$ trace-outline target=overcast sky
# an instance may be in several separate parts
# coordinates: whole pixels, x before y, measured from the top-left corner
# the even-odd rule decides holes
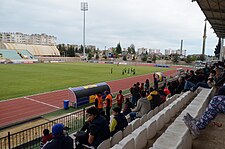
[[[163,54],[165,49],[172,49],[176,50],[180,48],[180,43],[183,39],[183,49],[187,49],[187,54],[201,53],[202,45],[202,39],[204,27],[204,22],[205,16],[196,2],[191,2],[191,0],[86,0],[88,3],[88,10],[86,13],[86,45],[94,45],[98,48],[103,49],[111,47],[116,47],[117,43],[121,43],[122,48],[126,48],[132,44],[137,48],[145,47],[146,48],[158,48]],[[37,34],[45,33],[49,35],[53,35],[57,37],[57,43],[65,43],[81,45],[83,42],[83,13],[81,10],[81,0],[0,0],[0,32],[20,32],[28,34],[39,33]],[[206,54],[213,55],[215,47],[218,41],[216,35],[208,22],[207,24]]]

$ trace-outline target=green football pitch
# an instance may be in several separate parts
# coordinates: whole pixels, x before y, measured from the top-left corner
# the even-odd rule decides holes
[[[38,64],[14,64],[0,65],[0,100],[8,99],[13,98],[45,92],[63,89],[85,85],[98,83],[113,80],[135,76],[140,75],[146,74],[159,71],[165,71],[169,69],[165,68],[162,68],[146,66],[123,65],[107,64],[85,63],[49,63],[47,64],[43,63]],[[135,69],[135,75],[131,74],[126,74],[122,75],[122,70],[126,68],[127,69]]]

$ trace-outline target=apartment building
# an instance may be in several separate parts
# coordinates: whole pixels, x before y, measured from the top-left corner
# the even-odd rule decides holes
[[[40,34],[30,34],[32,35],[25,34],[18,32],[1,32],[0,35],[0,42],[11,43],[29,44],[40,45],[46,45],[55,46],[56,44],[56,42],[57,38],[53,36],[45,34],[46,33]]]

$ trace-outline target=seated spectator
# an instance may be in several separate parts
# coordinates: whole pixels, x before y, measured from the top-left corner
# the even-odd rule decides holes
[[[109,138],[110,138],[110,131],[108,123],[106,119],[100,115],[98,109],[95,107],[89,107],[91,108],[87,109],[88,119],[87,121],[90,123],[89,128],[89,132],[87,143],[86,145],[93,146],[95,148],[97,148],[99,144],[103,142],[105,140]]]
[[[160,104],[166,101],[166,96],[167,96],[164,91],[164,87],[163,86],[159,88],[158,92],[160,96],[161,100],[161,103]]]
[[[182,76],[178,78],[178,85],[174,92],[174,94],[180,94],[184,89],[185,83],[184,76],[183,78]]]
[[[117,105],[117,106],[121,108],[122,110],[122,105],[124,101],[124,97],[122,93],[122,89],[121,91],[120,89],[119,94],[118,93],[116,97]]]
[[[44,129],[43,132],[44,135],[41,140],[40,147],[42,148],[47,141],[51,141],[53,137],[53,136],[51,133],[50,134],[48,129]]]
[[[64,128],[65,128],[63,124],[56,124],[52,127],[52,131],[53,139],[45,144],[42,149],[73,149],[73,139],[69,136],[68,135]]]
[[[124,106],[123,113],[125,116],[130,113],[132,108],[133,108],[133,104],[131,103],[129,98],[126,98],[125,105]]]
[[[113,113],[114,117],[111,122],[110,125],[110,135],[112,136],[117,132],[121,130],[122,132],[124,129],[128,124],[126,117],[121,113],[121,111],[120,107],[115,107],[114,109],[113,107],[112,115]]]
[[[160,95],[157,90],[156,90],[152,88],[150,88],[150,93],[147,97],[148,101],[150,101],[151,109],[154,109],[162,103],[162,101]]]
[[[215,84],[215,80],[216,82],[215,78],[216,72],[217,71],[213,70],[210,72],[210,75],[207,81],[208,82],[199,82],[191,88],[190,89],[191,91],[195,91],[198,87],[209,88],[213,87]]]
[[[220,88],[217,95],[213,97],[208,106],[206,110],[203,114],[199,120],[194,119],[188,112],[183,118],[184,122],[191,131],[192,134],[197,137],[200,133],[200,130],[205,129],[208,124],[215,118],[217,114],[221,112],[224,113],[225,113],[225,86],[224,86]]]
[[[151,109],[150,103],[147,99],[146,97],[146,93],[147,92],[143,91],[141,93],[141,98],[138,100],[137,105],[133,110],[132,108],[132,112],[130,114],[131,121],[135,119],[137,117],[142,117],[143,115],[148,113]]]

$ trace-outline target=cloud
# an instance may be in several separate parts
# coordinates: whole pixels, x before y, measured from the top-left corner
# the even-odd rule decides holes
[[[105,47],[115,47],[119,41],[124,48],[134,44],[136,48],[144,47],[149,48],[156,48],[161,49],[161,52],[168,48],[177,49],[180,47],[180,41],[184,39],[184,49],[186,49],[188,53],[201,53],[202,45],[202,40],[204,25],[204,21],[205,17],[196,2],[181,0],[168,0],[164,1],[154,0],[99,0],[87,0],[88,4],[88,10],[86,13],[86,44],[96,45],[99,49],[105,49]],[[81,0],[1,0],[0,5],[0,24],[1,22],[0,31],[3,32],[21,32],[30,34],[35,33],[44,33],[56,36],[58,44],[59,43],[83,44],[83,13],[81,10]],[[206,54],[213,54],[213,52],[218,40],[210,27],[208,23],[207,31],[206,50]]]

